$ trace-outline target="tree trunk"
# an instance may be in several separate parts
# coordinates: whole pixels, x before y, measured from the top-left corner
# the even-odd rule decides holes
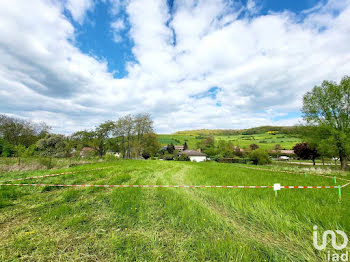
[[[102,158],[103,156],[104,148],[103,141],[100,141],[100,146],[99,144],[98,150],[99,158]]]
[[[125,159],[126,158],[125,149],[125,138],[123,134],[122,139],[122,150],[123,158]]]
[[[322,155],[322,162],[324,166],[325,164],[324,157]]]
[[[315,165],[315,158],[313,156],[312,160],[314,167]]]
[[[343,155],[340,155],[341,169],[345,171],[346,169],[347,171],[347,157]]]
[[[127,141],[127,158],[130,159],[131,159],[130,150],[130,137],[128,134]]]

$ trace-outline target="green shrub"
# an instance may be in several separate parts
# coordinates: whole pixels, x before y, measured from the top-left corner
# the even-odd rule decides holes
[[[220,154],[218,154],[212,157],[210,158],[213,160],[218,162],[224,157]]]
[[[9,157],[13,156],[15,152],[14,147],[14,146],[8,143],[4,140],[2,144],[2,149],[1,147],[2,153],[0,154],[4,157]]]
[[[189,156],[185,154],[181,154],[177,159],[179,161],[190,161],[190,160]]]
[[[148,160],[151,156],[150,152],[146,151],[143,151],[142,153],[142,157],[147,160],[147,158]]]
[[[39,158],[39,164],[46,167],[48,169],[50,169],[54,167],[56,161],[54,159],[50,158],[46,158],[42,157],[43,158]]]
[[[118,159],[115,155],[108,153],[107,153],[104,158],[106,162],[107,161],[114,161]]]
[[[33,157],[35,155],[36,151],[36,145],[34,144],[30,146],[25,150],[25,151],[23,155],[23,157]]]
[[[268,154],[265,150],[259,149],[257,149],[250,152],[249,156],[249,160],[253,162],[254,164],[258,165],[262,165],[271,163],[271,161]]]
[[[172,154],[165,154],[160,157],[159,158],[166,160],[173,160],[174,159],[174,155]]]

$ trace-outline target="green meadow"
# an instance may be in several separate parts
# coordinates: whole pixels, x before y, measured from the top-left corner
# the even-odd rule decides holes
[[[260,148],[268,150],[273,149],[276,144],[280,144],[282,149],[291,149],[297,143],[302,141],[298,138],[289,134],[274,134],[276,135],[268,134],[255,134],[251,135],[214,135],[215,140],[217,144],[221,140],[230,141],[234,144],[242,148],[247,148],[251,144],[256,143]],[[177,134],[170,134],[168,135],[164,134],[162,135],[158,135],[158,140],[162,145],[166,145],[172,143],[175,145],[180,145],[187,141],[188,146],[191,148],[196,148],[199,142],[207,137],[206,135],[184,134],[179,135]]]
[[[343,188],[342,193],[343,200],[338,201],[338,189],[286,189],[279,191],[276,199],[273,189],[186,188],[73,188],[51,187],[20,187],[0,186],[0,261],[7,261],[324,261],[326,253],[313,248],[312,239],[313,225],[317,225],[320,231],[339,229],[350,233],[350,210],[349,206],[350,186]],[[54,170],[19,171],[0,174],[0,180],[40,175],[68,171],[82,171],[61,176],[19,181],[14,183],[87,184],[146,184],[169,185],[272,185],[277,182],[286,185],[333,185],[333,179],[315,176],[310,171],[306,177],[301,174],[289,174],[278,172],[281,167],[272,165],[267,167],[270,171],[247,169],[247,165],[223,164],[214,162],[196,163],[191,162],[119,160],[119,161],[80,165],[66,169]],[[349,179],[349,173],[338,173],[331,174]],[[101,167],[109,167],[101,170],[92,170]],[[345,184],[340,179],[339,184]]]

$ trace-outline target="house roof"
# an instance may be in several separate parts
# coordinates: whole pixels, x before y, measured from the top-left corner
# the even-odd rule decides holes
[[[84,149],[83,147],[81,151],[85,152],[88,151],[95,151],[93,148],[89,147],[84,147]]]
[[[292,155],[290,154],[295,154],[294,151],[295,150],[278,150],[280,151],[276,150],[272,150],[272,152],[278,152],[282,154],[287,154]]]
[[[186,150],[182,152],[182,154],[186,154],[188,156],[207,156],[206,154],[193,150]]]
[[[177,149],[183,149],[185,147],[182,145],[178,146],[174,146],[176,150]]]

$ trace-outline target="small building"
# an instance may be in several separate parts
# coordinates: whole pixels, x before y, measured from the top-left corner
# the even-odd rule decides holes
[[[175,145],[174,148],[176,150],[179,152],[183,152],[184,148],[184,146],[182,145]],[[161,150],[166,151],[167,149],[167,144],[165,147],[164,145],[161,149]]]
[[[276,153],[280,153],[278,154],[290,156],[295,154],[294,151],[295,150],[285,150],[281,149],[283,150],[273,150],[270,152]]]
[[[80,152],[80,157],[82,157],[83,158],[92,156],[95,152],[95,149],[94,149],[90,147],[84,147]]]
[[[294,153],[295,155],[294,150],[280,150],[280,153],[284,155],[294,155]]]
[[[175,151],[176,149],[179,153],[184,151],[184,146],[182,145],[177,145],[173,147],[175,147]]]
[[[184,154],[185,154],[189,157],[191,161],[196,162],[201,162],[206,160],[207,159],[207,155],[201,152],[200,152],[193,150],[186,150],[179,153],[179,155]]]

